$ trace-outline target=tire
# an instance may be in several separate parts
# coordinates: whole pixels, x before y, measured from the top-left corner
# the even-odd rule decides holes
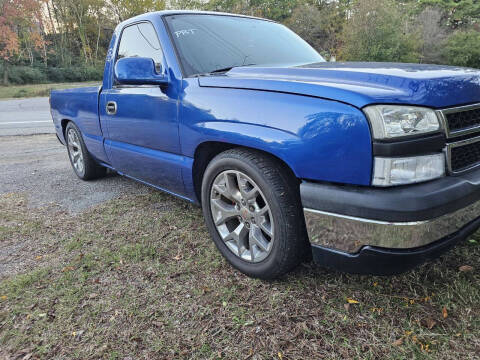
[[[69,157],[71,165],[76,175],[83,180],[90,180],[102,177],[106,175],[107,169],[104,167],[98,164],[88,151],[85,145],[83,138],[79,129],[73,122],[69,122],[66,127],[65,132],[65,138]]]
[[[218,155],[210,162],[205,171],[202,182],[202,207],[207,227],[218,249],[231,265],[248,276],[268,280],[277,278],[293,270],[311,253],[308,241],[300,198],[298,181],[288,169],[276,159],[266,154],[256,151],[238,148],[225,151]]]

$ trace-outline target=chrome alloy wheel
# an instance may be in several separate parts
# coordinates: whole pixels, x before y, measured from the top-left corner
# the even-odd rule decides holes
[[[272,215],[270,207],[263,193],[254,181],[242,172],[234,170],[227,170],[219,174],[215,179],[211,188],[210,205],[214,223],[219,234],[223,241],[232,252],[243,260],[255,263],[262,261],[270,254],[274,241],[274,228]]]
[[[78,136],[74,129],[70,128],[67,133],[68,141],[69,154],[72,164],[77,172],[82,175],[84,171],[84,159],[82,150]]]

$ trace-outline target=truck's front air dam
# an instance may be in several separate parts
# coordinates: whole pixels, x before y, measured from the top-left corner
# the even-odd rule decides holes
[[[438,255],[472,234],[480,227],[480,170],[461,177],[449,177],[428,183],[399,188],[381,189],[303,182],[301,186],[301,194],[304,207],[305,220],[314,258],[320,265],[348,272],[376,274],[392,274],[402,272]],[[366,214],[361,217],[356,214]]]

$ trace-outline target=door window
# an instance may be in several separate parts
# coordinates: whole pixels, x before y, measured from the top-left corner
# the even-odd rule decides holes
[[[124,28],[122,33],[117,56],[117,60],[126,57],[141,57],[152,58],[155,62],[157,73],[161,70],[163,55],[161,48],[155,29],[151,23],[144,22],[133,25]]]

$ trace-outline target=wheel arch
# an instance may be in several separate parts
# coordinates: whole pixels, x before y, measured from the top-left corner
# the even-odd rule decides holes
[[[298,179],[293,170],[285,161],[272,153],[258,148],[237,144],[218,141],[206,141],[199,144],[196,148],[194,154],[194,159],[192,169],[192,177],[195,194],[199,202],[201,202],[201,191],[203,176],[208,165],[214,157],[223,152],[235,148],[240,148],[255,151],[265,155],[273,159],[293,178]]]
[[[65,140],[66,132],[66,128],[69,122],[73,122],[73,120],[65,118],[66,119],[62,119],[60,123],[60,125],[61,123],[62,133]]]

